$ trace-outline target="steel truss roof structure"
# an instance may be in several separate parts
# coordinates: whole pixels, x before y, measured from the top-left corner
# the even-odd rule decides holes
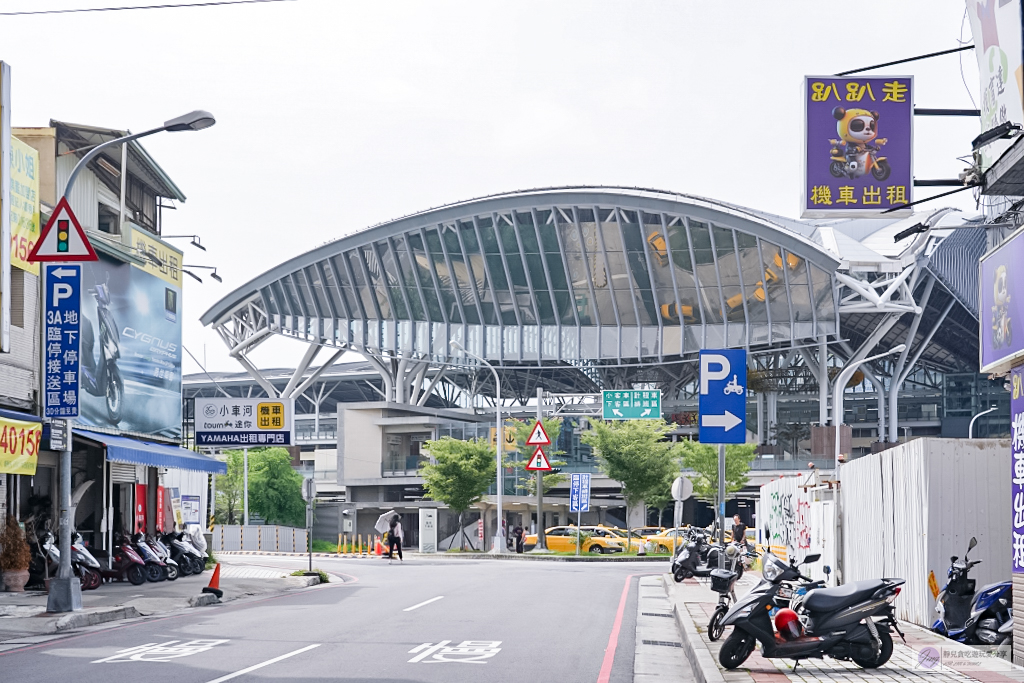
[[[828,367],[862,358],[879,345],[906,342],[909,348],[894,362],[863,368],[882,395],[920,365],[951,370],[971,361],[961,350],[978,315],[962,299],[972,286],[957,275],[962,248],[941,250],[941,244],[964,220],[943,209],[923,219],[801,222],[688,195],[634,188],[570,187],[513,192],[452,204],[383,223],[328,243],[274,267],[222,299],[200,318],[216,328],[232,353],[269,395],[300,395],[346,350],[359,351],[380,374],[384,400],[421,405],[436,401],[445,382],[477,395],[488,393],[489,373],[451,352],[451,341],[503,369],[502,394],[526,403],[538,384],[555,383],[561,391],[587,391],[642,383],[664,387],[669,403],[692,383],[695,354],[702,348],[744,347],[757,356],[752,367],[771,371],[773,391],[787,386],[786,373],[803,376],[799,389],[818,391],[827,404]],[[309,349],[284,389],[263,380],[246,355],[273,333],[308,341]],[[894,244],[891,234],[919,221],[921,232]],[[324,347],[335,353],[315,371],[311,363]]]

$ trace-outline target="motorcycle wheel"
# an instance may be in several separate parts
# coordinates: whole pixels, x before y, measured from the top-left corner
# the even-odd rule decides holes
[[[192,557],[194,558],[190,558],[193,565],[193,574],[198,575],[202,574],[206,570],[206,566],[204,561],[198,558]]]
[[[179,567],[172,565],[167,565],[165,569],[166,569],[166,577],[168,581],[173,581],[177,579],[179,575]]]
[[[143,567],[137,564],[133,564],[126,570],[126,577],[131,584],[137,586],[146,582],[147,578],[147,574]]]
[[[708,638],[713,642],[721,638],[724,632],[725,627],[723,621],[726,614],[726,608],[722,606],[717,607],[708,624]]]
[[[88,567],[81,567],[81,590],[93,590],[99,587],[102,582],[102,576],[95,570]]]
[[[748,658],[755,648],[756,640],[753,635],[736,628],[724,642],[719,653],[719,661],[725,669],[730,670],[737,668]]]
[[[113,424],[117,424],[121,419],[121,415],[123,404],[124,386],[118,370],[116,364],[111,363],[108,372],[105,396],[107,409],[109,418]]]
[[[158,582],[164,580],[165,578],[163,567],[155,564],[147,564],[145,567],[145,571],[146,579],[151,582]]]
[[[188,576],[194,573],[194,567],[190,558],[183,555],[178,559],[179,567],[179,574],[182,576]]]
[[[673,573],[673,577],[676,583],[680,583],[687,578],[687,573],[685,569],[680,568]]]
[[[893,642],[891,634],[885,629],[879,628],[878,633],[881,642],[881,646],[880,650],[874,658],[864,658],[852,657],[853,661],[861,667],[867,669],[872,669],[881,666],[887,662],[893,653]]]
[[[830,165],[830,172],[832,176],[837,178],[841,178],[845,176],[845,168],[844,163],[836,161],[832,161]]]
[[[879,181],[884,181],[891,175],[891,168],[886,160],[879,160],[874,166],[871,171],[873,177]]]

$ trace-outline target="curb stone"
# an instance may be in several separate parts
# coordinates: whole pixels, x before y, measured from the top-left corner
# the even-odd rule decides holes
[[[699,683],[725,683],[725,680],[712,654],[703,640],[692,617],[679,607],[679,603],[673,600],[672,609],[676,623],[679,629],[684,650],[692,668],[695,680]],[[672,587],[668,582],[671,578],[664,574],[661,578],[666,588],[666,593],[671,593]]]
[[[114,621],[136,618],[142,616],[134,607],[118,607],[90,612],[78,612],[65,615],[57,619],[53,626],[53,632],[59,632]]]

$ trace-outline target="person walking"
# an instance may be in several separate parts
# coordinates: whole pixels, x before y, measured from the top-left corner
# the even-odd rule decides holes
[[[734,542],[742,543],[744,549],[748,548],[746,537],[747,526],[743,523],[739,514],[735,514],[733,519],[734,523],[732,529],[732,537]]]
[[[399,560],[404,562],[402,550],[402,544],[404,535],[399,516],[396,514],[391,520],[389,524],[388,541],[388,554],[389,562],[393,559],[395,549],[397,548]]]
[[[524,529],[521,524],[517,524],[513,529],[513,535],[515,542],[515,552],[521,555],[524,551]]]

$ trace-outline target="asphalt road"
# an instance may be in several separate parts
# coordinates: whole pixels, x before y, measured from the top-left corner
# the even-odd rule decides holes
[[[180,683],[208,683],[272,681],[488,681],[586,681],[624,683],[632,681],[638,575],[664,569],[648,563],[565,563],[411,558],[402,564],[376,560],[315,560],[316,566],[344,576],[345,581],[266,599],[188,610],[178,614],[80,634],[0,653],[0,679],[24,683],[72,680],[81,683],[160,679]],[[303,568],[304,559],[248,556],[232,559],[263,567]]]

